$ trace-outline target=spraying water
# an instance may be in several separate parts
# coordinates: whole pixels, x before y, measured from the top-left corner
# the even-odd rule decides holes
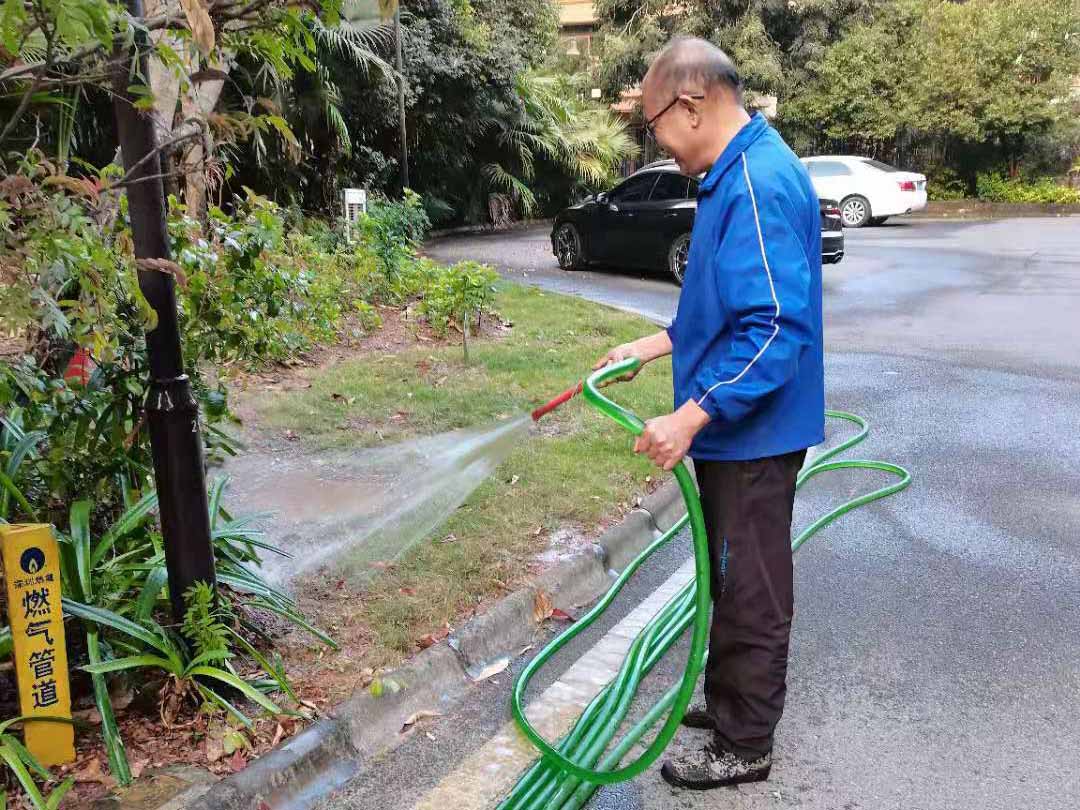
[[[524,415],[492,425],[446,433],[391,446],[318,457],[248,455],[229,462],[226,472],[232,476],[229,500],[234,513],[273,512],[273,519],[266,521],[267,540],[293,556],[289,559],[267,554],[262,571],[269,580],[282,584],[324,566],[343,578],[361,580],[376,570],[372,563],[393,561],[441,525],[519,444],[528,432],[530,418]]]

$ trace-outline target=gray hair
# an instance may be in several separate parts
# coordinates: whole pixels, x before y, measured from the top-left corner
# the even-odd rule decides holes
[[[699,86],[706,91],[718,85],[727,88],[732,94],[736,103],[743,105],[743,83],[734,63],[724,51],[704,39],[693,37],[676,37],[658,54],[650,66],[649,73],[663,88],[670,88],[673,93],[686,92]]]

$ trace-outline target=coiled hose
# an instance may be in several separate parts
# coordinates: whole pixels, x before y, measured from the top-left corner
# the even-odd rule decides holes
[[[520,673],[512,693],[512,714],[520,729],[541,753],[541,758],[525,773],[508,796],[498,805],[499,810],[579,810],[599,786],[629,780],[653,764],[673,738],[691,700],[706,659],[711,606],[708,543],[701,506],[694,480],[682,461],[673,470],[687,508],[687,514],[632,561],[594,607],[545,647]],[[523,708],[524,694],[534,675],[550,658],[594,623],[644,562],[690,523],[695,559],[695,577],[656,614],[633,641],[617,676],[591,701],[567,736],[553,746],[527,720]],[[860,432],[814,459],[798,476],[796,489],[820,473],[843,469],[872,469],[896,475],[896,482],[846,502],[814,521],[792,543],[793,552],[826,526],[851,510],[902,491],[911,483],[912,475],[899,465],[878,461],[832,459],[863,441],[870,431],[865,419],[842,411],[826,411],[826,417],[853,422]],[[608,752],[613,739],[631,707],[639,684],[688,627],[692,627],[690,651],[684,675]],[[629,359],[594,372],[584,383],[584,395],[588,403],[636,436],[644,430],[643,420],[601,394],[599,387],[639,367],[637,359]],[[667,713],[667,718],[653,740],[632,763],[620,766],[627,754]],[[563,394],[558,405],[570,398]]]

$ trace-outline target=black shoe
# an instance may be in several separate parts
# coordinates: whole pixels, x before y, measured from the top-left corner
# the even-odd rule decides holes
[[[715,722],[713,718],[709,713],[705,704],[696,704],[688,709],[681,722],[682,725],[689,728],[715,730]]]
[[[662,778],[672,786],[696,790],[703,790],[733,785],[762,781],[768,778],[771,768],[771,752],[752,760],[743,759],[710,743],[703,748],[666,761],[661,770]]]

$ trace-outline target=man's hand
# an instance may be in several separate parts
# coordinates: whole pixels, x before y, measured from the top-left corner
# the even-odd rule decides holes
[[[694,400],[690,400],[672,414],[652,419],[647,422],[645,432],[635,440],[634,449],[635,453],[646,453],[654,463],[670,472],[687,453],[694,437],[710,420],[709,416]]]
[[[593,366],[594,371],[604,367],[633,357],[641,361],[637,369],[621,376],[618,381],[627,381],[632,380],[644,365],[658,358],[671,353],[672,347],[670,339],[666,331],[662,331],[655,334],[632,342],[619,345],[612,349]]]
[[[632,358],[637,358],[640,362],[637,368],[619,377],[618,381],[629,382],[636,376],[647,361],[638,350],[635,341],[614,347],[594,364],[593,369],[595,371],[607,366]]]

